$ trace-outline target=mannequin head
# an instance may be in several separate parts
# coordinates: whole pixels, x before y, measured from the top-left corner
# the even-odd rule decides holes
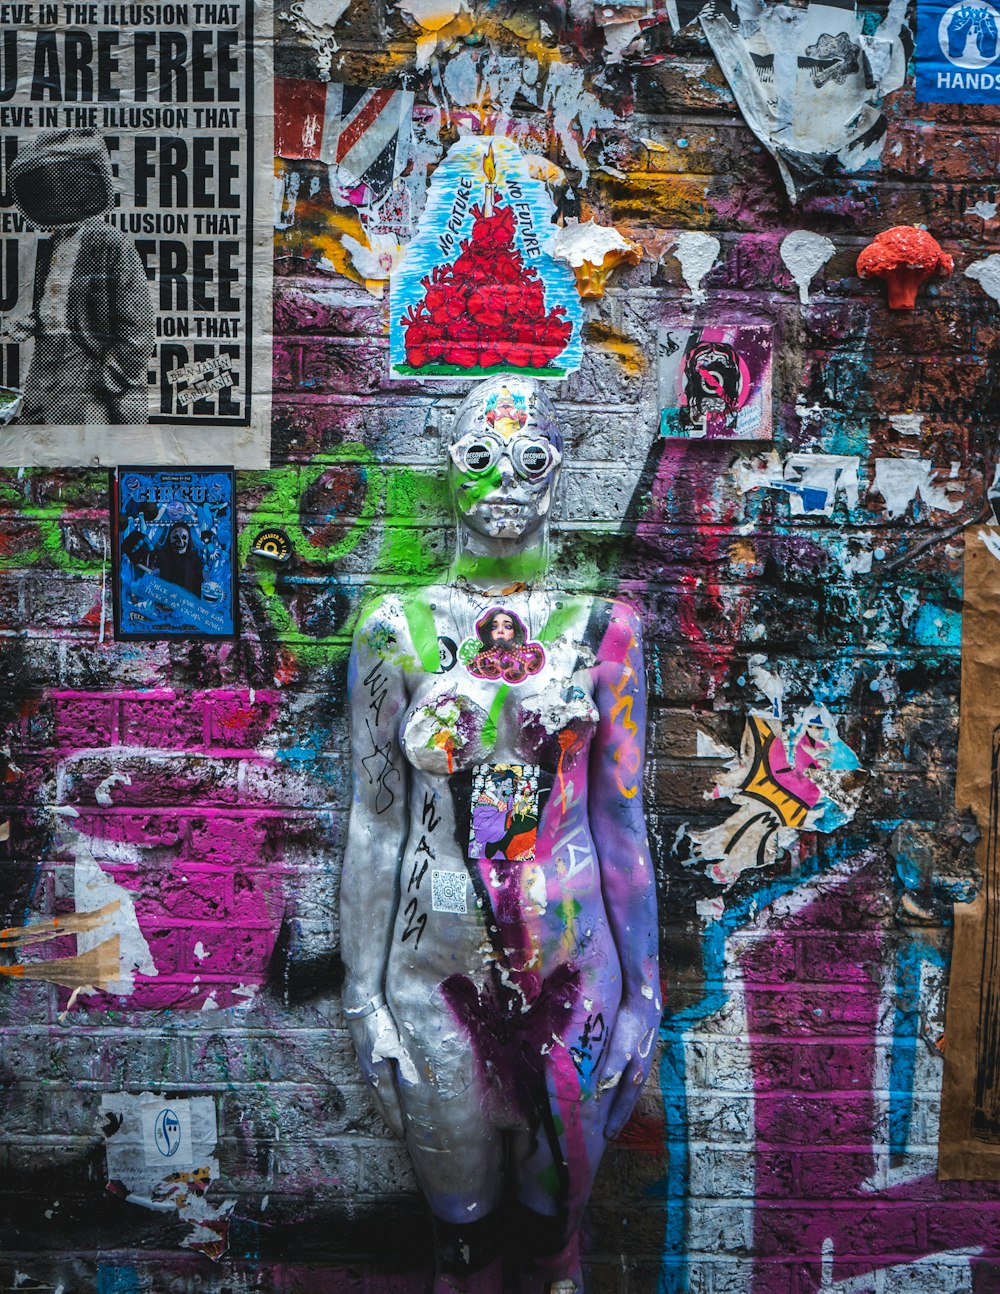
[[[487,540],[522,541],[544,530],[549,514],[562,456],[562,436],[552,403],[542,384],[533,379],[505,373],[478,384],[458,408],[450,440],[449,483],[460,529]]]

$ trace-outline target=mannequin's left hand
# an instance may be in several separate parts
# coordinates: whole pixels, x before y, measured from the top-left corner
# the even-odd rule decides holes
[[[660,1020],[660,1007],[655,1001],[640,998],[639,1005],[622,1003],[619,1009],[598,1086],[599,1099],[608,1103],[608,1112],[604,1135],[610,1140],[618,1136],[630,1117],[652,1065]]]

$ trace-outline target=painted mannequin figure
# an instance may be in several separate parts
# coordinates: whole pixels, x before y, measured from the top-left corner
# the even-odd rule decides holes
[[[371,1094],[389,1126],[405,1136],[418,1181],[434,1215],[437,1293],[501,1294],[505,1245],[517,1259],[516,1288],[524,1294],[582,1290],[577,1233],[605,1144],[624,1127],[651,1067],[660,1015],[655,889],[642,806],[645,701],[640,626],[623,602],[551,591],[544,586],[549,516],[563,442],[551,403],[538,382],[509,374],[480,384],[460,406],[450,441],[449,483],[458,519],[458,548],[448,584],[383,596],[361,617],[350,667],[354,790],[341,892],[345,1014]]]

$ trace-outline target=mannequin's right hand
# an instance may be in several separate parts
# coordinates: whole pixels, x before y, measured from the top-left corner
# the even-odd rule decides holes
[[[388,1007],[383,1005],[369,1015],[358,1019],[348,1019],[348,1026],[363,1073],[375,1104],[387,1125],[398,1135],[404,1135],[404,1117],[399,1095],[399,1082],[413,1084],[419,1080],[416,1066],[401,1037]]]

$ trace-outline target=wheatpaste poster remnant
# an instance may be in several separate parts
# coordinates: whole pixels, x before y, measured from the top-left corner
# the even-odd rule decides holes
[[[996,1180],[1000,1171],[1000,874],[1000,707],[995,693],[1000,665],[1000,532],[993,526],[972,524],[964,532],[965,545],[959,743],[955,795],[957,809],[972,809],[981,833],[977,852],[983,881],[975,900],[954,907],[954,936],[946,1019],[938,1167],[942,1179]]]
[[[252,0],[226,2],[128,5],[29,3],[15,7],[4,30],[0,125],[0,465],[92,465],[140,458],[149,463],[226,461],[249,467],[269,466],[271,189],[270,13]]]
[[[658,376],[660,411],[660,435],[668,437],[769,440],[772,436],[772,329],[766,324],[737,324],[711,327],[665,327],[658,330]]]
[[[791,201],[826,175],[855,171],[880,160],[887,124],[881,106],[884,96],[904,83],[910,39],[904,23],[905,5],[891,4],[884,20],[872,31],[852,4],[812,3],[799,8],[783,5],[765,6],[752,0],[749,5],[705,7],[699,21],[750,129],[775,157]]]
[[[235,568],[233,471],[225,468],[158,469],[123,467],[114,474],[114,507],[113,520],[115,627],[118,639],[190,637],[228,638],[235,634]]]
[[[460,139],[434,173],[421,226],[390,282],[390,367],[393,375],[476,377],[511,370],[543,378],[560,378],[580,366],[582,309],[571,268],[552,259],[558,229],[551,222],[555,212],[544,183],[532,177],[528,161],[513,142],[503,136]]]

